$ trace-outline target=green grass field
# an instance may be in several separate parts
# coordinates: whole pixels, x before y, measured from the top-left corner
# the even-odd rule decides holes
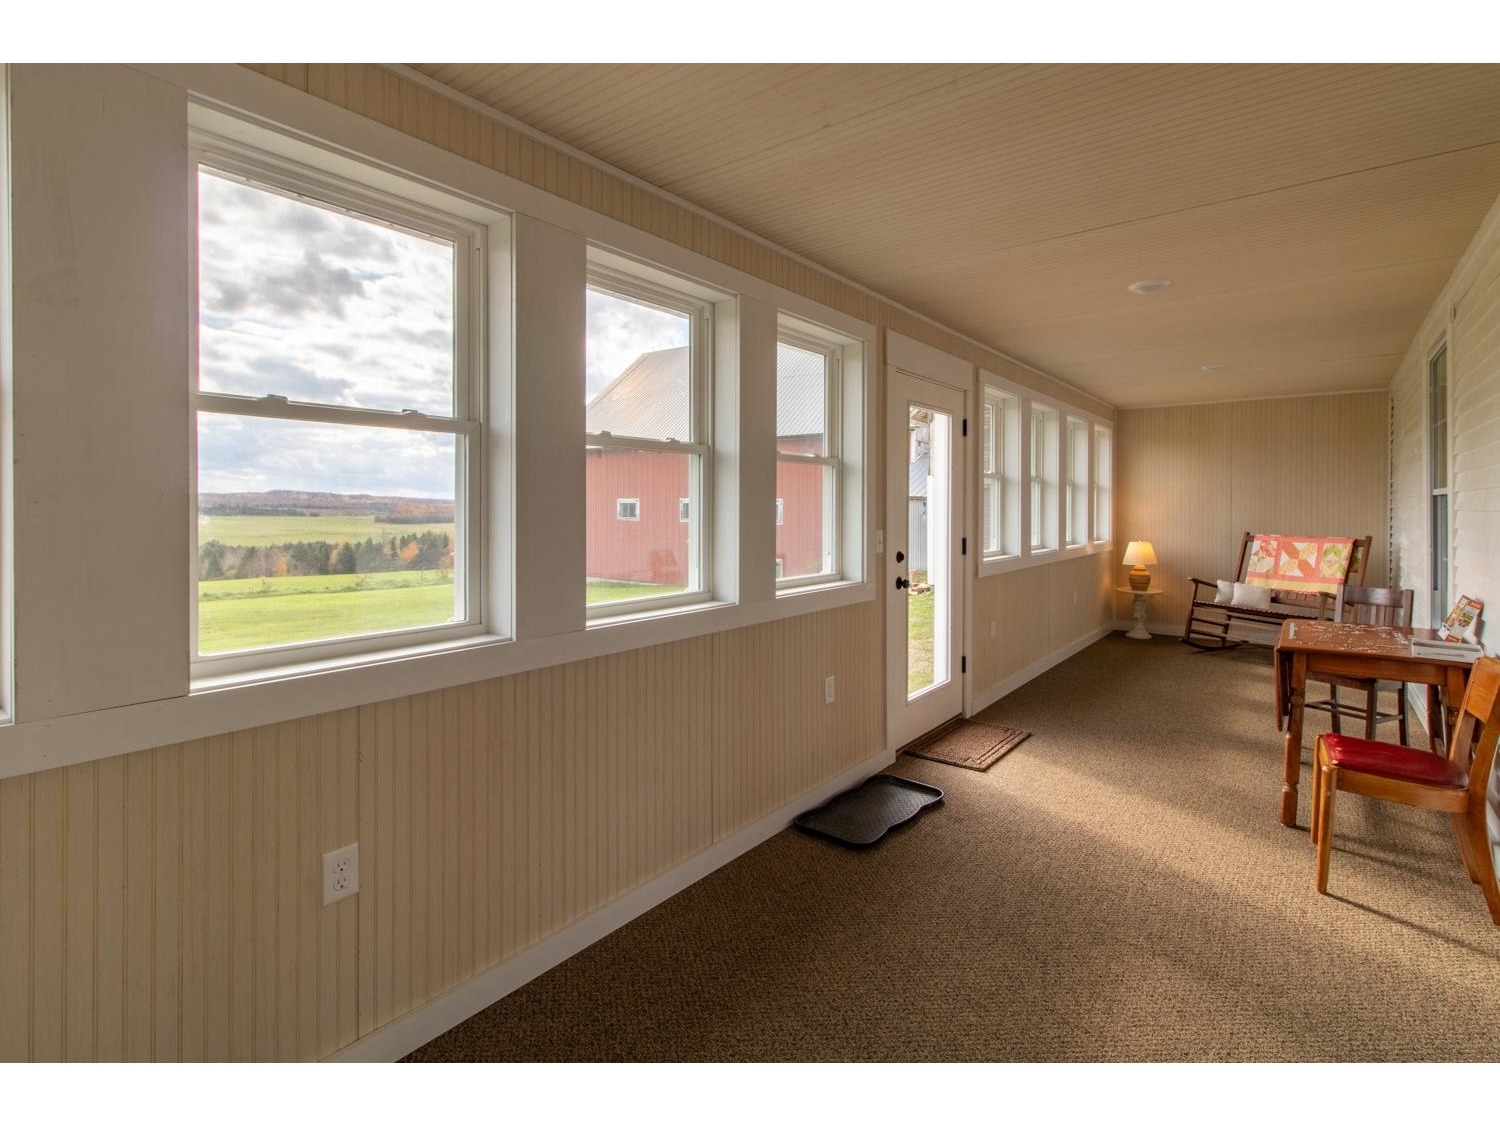
[[[446,533],[451,539],[454,534],[454,523],[401,523],[379,522],[370,517],[339,516],[209,515],[199,517],[198,541],[201,545],[213,540],[229,545],[262,547],[287,543],[326,541],[330,543],[361,542],[367,538],[378,540],[433,531]]]
[[[450,620],[454,612],[454,588],[451,571],[426,570],[340,575],[206,581],[199,583],[199,652],[209,654],[440,624]]]
[[[908,697],[932,685],[934,678],[934,613],[935,597],[932,593],[911,596],[908,601]]]
[[[640,598],[681,592],[685,587],[653,584],[604,580],[588,580],[586,603],[591,604]]]

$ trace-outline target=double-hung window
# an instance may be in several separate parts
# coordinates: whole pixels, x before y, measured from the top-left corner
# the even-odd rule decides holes
[[[1109,426],[1096,424],[1093,429],[1094,450],[1093,471],[1093,539],[1096,544],[1106,543],[1111,539],[1112,501],[1112,436]]]
[[[586,595],[589,616],[607,616],[673,606],[707,598],[710,494],[709,393],[711,307],[706,302],[663,283],[596,264],[590,266],[586,295]],[[633,515],[620,515],[618,498],[633,498]]]
[[[1066,455],[1065,459],[1066,483],[1064,498],[1064,524],[1067,547],[1086,546],[1089,535],[1089,478],[1090,438],[1088,422],[1069,415],[1066,420]]]
[[[840,485],[839,349],[782,328],[777,346],[776,419],[776,523],[775,552],[777,580],[783,587],[828,578],[837,574]]]
[[[1030,497],[1029,546],[1033,553],[1057,548],[1058,542],[1058,446],[1059,411],[1033,402],[1030,407],[1028,468]]]
[[[381,192],[261,152],[206,138],[196,143],[195,510],[193,649],[199,675],[439,640],[483,628],[482,565],[484,228],[430,206]]]
[[[983,555],[987,560],[1020,555],[1020,499],[1019,476],[1020,438],[1020,404],[1017,397],[987,384],[984,389],[981,423],[982,531]]]

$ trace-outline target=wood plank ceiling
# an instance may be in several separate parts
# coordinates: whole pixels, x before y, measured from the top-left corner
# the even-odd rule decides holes
[[[413,68],[449,87],[1119,407],[1384,388],[1451,270],[1500,190],[1500,65],[687,65],[423,64]],[[1127,292],[1129,282],[1161,276],[1173,285],[1149,297]]]

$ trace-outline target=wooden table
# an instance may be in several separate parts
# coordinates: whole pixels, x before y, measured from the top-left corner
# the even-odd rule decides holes
[[[1428,729],[1433,750],[1445,748],[1457,721],[1472,658],[1462,657],[1452,660],[1411,655],[1410,640],[1438,640],[1436,630],[1353,624],[1316,620],[1297,620],[1284,622],[1275,650],[1275,681],[1278,731],[1286,718],[1280,821],[1287,826],[1296,825],[1306,684],[1328,675],[1428,684]],[[1442,695],[1441,726],[1434,722],[1438,690]]]

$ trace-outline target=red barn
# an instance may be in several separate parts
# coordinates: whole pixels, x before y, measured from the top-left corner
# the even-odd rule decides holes
[[[587,572],[588,578],[678,586],[688,583],[689,456],[592,446],[587,453]],[[680,347],[644,353],[587,404],[588,433],[686,441],[690,438],[688,410],[688,348]],[[817,574],[828,567],[823,539],[823,466],[777,465],[777,575]],[[778,349],[777,443],[780,453],[823,453],[826,378],[819,357],[799,349]]]

